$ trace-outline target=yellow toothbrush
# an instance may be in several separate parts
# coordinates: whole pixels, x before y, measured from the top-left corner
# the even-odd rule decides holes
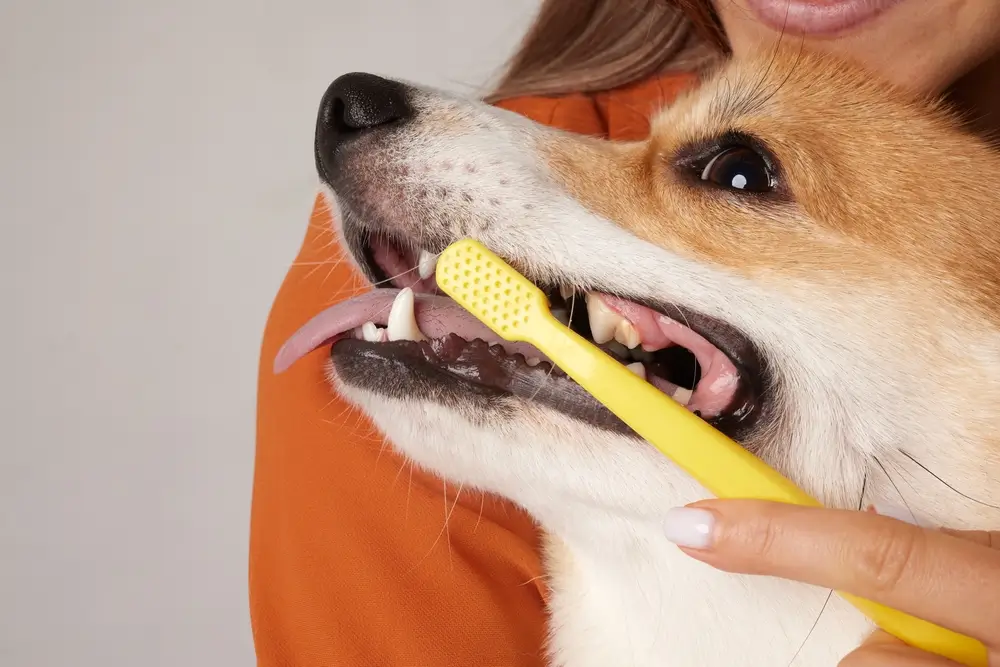
[[[548,300],[542,291],[493,253],[474,240],[468,239],[451,244],[438,259],[435,277],[441,289],[505,340],[530,342],[638,434],[653,445],[717,497],[762,499],[816,507],[820,504],[772,468],[567,327],[550,314]],[[886,632],[915,647],[945,657],[969,667],[988,667],[986,648],[981,642],[880,604],[848,594],[839,593]]]

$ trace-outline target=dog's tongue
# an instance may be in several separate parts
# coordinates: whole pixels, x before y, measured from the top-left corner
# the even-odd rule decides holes
[[[385,327],[387,323],[392,304],[400,290],[394,289],[377,289],[363,295],[337,304],[318,314],[288,339],[276,356],[273,365],[274,373],[281,373],[301,358],[327,343],[344,336],[368,322]],[[491,344],[501,343],[509,354],[521,354],[527,357],[545,358],[537,349],[527,343],[512,343],[502,340],[487,327],[468,313],[449,297],[417,294],[415,298],[414,313],[421,332],[429,338],[440,338],[453,333],[467,340],[481,339]]]

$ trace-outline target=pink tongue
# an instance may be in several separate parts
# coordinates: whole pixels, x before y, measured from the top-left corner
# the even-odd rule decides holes
[[[316,316],[288,339],[276,356],[273,365],[274,373],[281,373],[301,358],[327,343],[370,321],[382,327],[386,326],[393,301],[400,290],[394,289],[378,289],[355,298],[336,304]],[[454,333],[467,340],[482,339],[491,344],[501,343],[509,354],[521,354],[526,357],[547,358],[530,344],[504,342],[483,324],[469,314],[448,297],[422,294],[416,294],[414,311],[419,328],[428,338],[439,338]]]
[[[674,345],[685,347],[695,355],[702,370],[701,379],[686,407],[708,417],[716,416],[731,404],[739,383],[738,371],[726,355],[701,336],[678,322],[633,302],[603,294],[599,295],[607,305],[634,325],[646,350],[653,351]],[[288,339],[276,356],[273,365],[275,374],[283,372],[298,360],[320,347],[346,335],[368,322],[386,326],[393,301],[400,289],[377,289],[358,297],[336,304],[316,316]],[[508,354],[520,354],[527,358],[548,359],[536,347],[526,343],[513,343],[505,341],[446,296],[415,294],[414,312],[420,330],[429,338],[441,338],[453,333],[467,340],[481,339],[491,344],[502,344]],[[677,387],[670,386],[668,395]]]

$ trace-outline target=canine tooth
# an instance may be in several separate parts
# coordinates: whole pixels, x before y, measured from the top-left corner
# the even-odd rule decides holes
[[[559,292],[564,301],[569,301],[573,296],[575,292],[574,287],[567,285],[559,285]]]
[[[616,325],[614,336],[615,340],[631,350],[638,347],[641,341],[639,336],[634,326],[627,320],[623,319]]]
[[[645,380],[646,378],[646,373],[644,365],[639,362],[629,364],[625,367],[636,375]]]
[[[551,311],[553,316],[559,321],[563,324],[568,326],[569,322],[569,313],[564,309],[560,308],[556,308]]]
[[[693,394],[693,390],[682,387],[679,387],[673,394],[672,398],[680,404],[685,406],[689,404]]]
[[[379,335],[380,329],[372,322],[366,322],[362,327],[362,336],[365,341],[370,342],[379,342]]]
[[[411,288],[404,288],[399,292],[392,305],[388,319],[388,324],[386,330],[389,341],[409,340],[414,341],[427,340],[419,329],[415,318],[414,309],[415,298]]]
[[[541,363],[541,359],[536,357],[530,357],[525,360],[526,364],[530,367],[534,367]]]
[[[419,276],[422,280],[431,277],[435,272],[438,257],[426,250],[421,250],[419,255],[418,264],[418,270]]]
[[[618,323],[624,319],[606,306],[596,294],[587,293],[587,305],[592,337],[597,344],[604,344],[615,338],[615,333]]]

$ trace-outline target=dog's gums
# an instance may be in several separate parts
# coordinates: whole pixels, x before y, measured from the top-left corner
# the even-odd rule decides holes
[[[417,251],[399,243],[381,239],[370,243],[360,260],[379,283],[395,285],[336,305],[313,319],[289,339],[274,362],[279,373],[311,350],[329,343],[334,362],[354,356],[387,367],[405,365],[410,375],[420,369],[430,381],[454,383],[455,379],[543,404],[598,426],[627,432],[627,427],[572,381],[532,345],[502,340],[446,296],[439,295],[433,276],[437,256],[424,249]],[[744,424],[754,416],[756,405],[754,383],[718,348],[694,330],[642,304],[594,291],[579,296],[572,286],[546,290],[555,316],[634,372],[701,417],[724,428]]]

